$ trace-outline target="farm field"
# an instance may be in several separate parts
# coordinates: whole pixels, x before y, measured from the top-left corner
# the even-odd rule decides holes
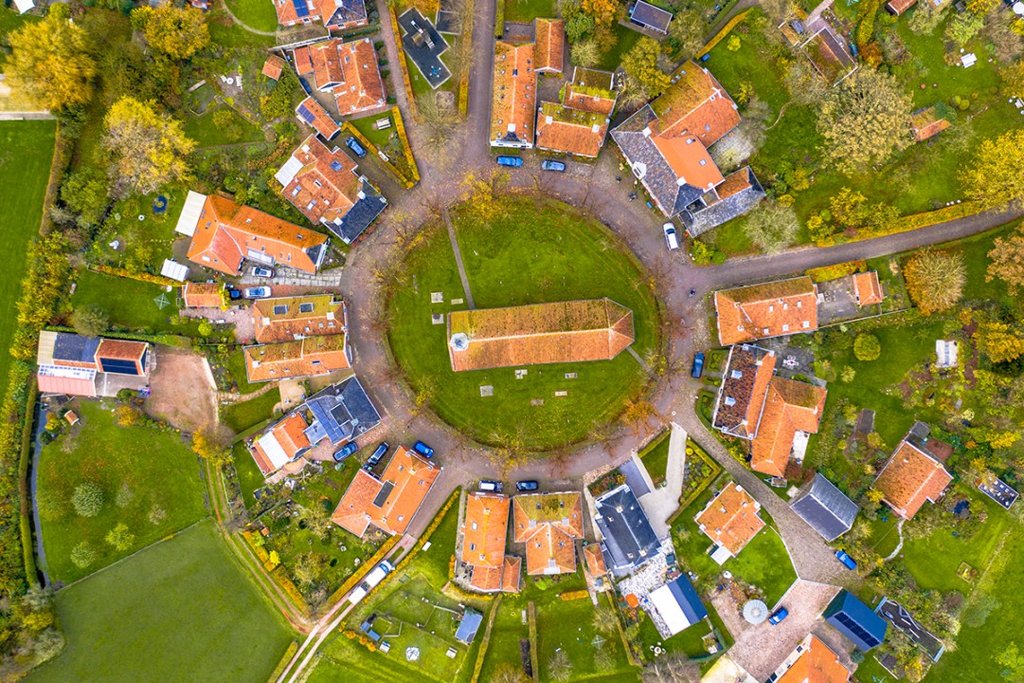
[[[16,317],[13,312],[21,290],[21,281],[25,271],[27,248],[34,236],[38,235],[43,205],[53,154],[55,131],[55,121],[6,121],[0,123],[0,239],[5,246],[0,265],[3,275],[0,279],[0,308],[8,312],[0,322],[0,393],[6,390],[8,371],[11,360],[8,351],[16,327]],[[2,12],[5,22],[11,12]]]
[[[225,547],[212,522],[204,521],[173,538],[152,546],[128,560],[58,593],[56,600],[58,614],[68,641],[67,649],[55,659],[31,673],[27,680],[33,683],[79,680],[184,680],[188,670],[199,680],[262,680],[270,674],[293,636],[267,605]]]

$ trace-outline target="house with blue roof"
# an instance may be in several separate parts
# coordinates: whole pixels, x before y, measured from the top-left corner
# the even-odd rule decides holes
[[[884,640],[887,630],[888,624],[866,604],[850,592],[844,589],[839,592],[822,613],[824,620],[853,642],[858,650],[867,651],[881,644]]]
[[[455,634],[455,639],[461,643],[467,645],[471,645],[482,623],[482,614],[478,611],[471,608],[467,607],[460,621]]]
[[[708,613],[692,583],[686,575],[682,575],[650,593],[641,603],[647,610],[663,638],[667,638],[686,629],[707,617]]]

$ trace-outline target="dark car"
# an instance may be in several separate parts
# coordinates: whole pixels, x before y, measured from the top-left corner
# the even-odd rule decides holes
[[[413,450],[417,453],[428,459],[432,458],[434,454],[434,449],[422,441],[416,441],[413,446]]]
[[[691,377],[699,379],[702,375],[704,365],[705,357],[703,352],[697,352],[694,356],[691,372]]]
[[[362,158],[366,156],[367,152],[365,148],[357,141],[355,137],[349,136],[345,141],[345,145],[350,148],[357,157]]]
[[[561,172],[566,172],[566,164],[563,162],[555,160],[546,159],[541,162],[541,169],[546,171]]]
[[[785,607],[781,607],[770,615],[768,619],[768,622],[773,625],[777,625],[786,618],[787,618],[789,614],[788,611]]]
[[[336,462],[340,462],[357,452],[359,448],[358,444],[354,441],[350,441],[344,446],[333,454],[333,457]]]
[[[523,158],[516,156],[502,155],[495,158],[498,165],[516,168],[523,166]]]
[[[857,566],[856,561],[843,550],[836,550],[835,555],[836,559],[840,561],[848,570],[856,570]]]
[[[520,492],[526,492],[537,491],[539,487],[539,483],[535,480],[524,480],[516,482],[516,490]]]
[[[387,442],[381,442],[366,461],[365,466],[366,468],[371,469],[376,466],[388,451],[390,447]]]
[[[229,288],[228,291],[229,298],[232,300],[237,300],[242,298],[242,291],[234,288]]]

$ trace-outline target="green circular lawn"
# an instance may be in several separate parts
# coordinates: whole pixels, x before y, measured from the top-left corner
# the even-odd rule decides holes
[[[636,359],[626,350],[611,360],[526,366],[526,375],[517,379],[514,367],[453,372],[449,358],[446,324],[434,324],[431,316],[468,308],[449,237],[442,221],[423,229],[396,272],[388,299],[389,341],[396,360],[416,394],[417,401],[477,441],[518,451],[549,451],[599,435],[607,424],[619,417],[628,401],[643,395],[650,380]],[[450,212],[476,309],[607,297],[633,311],[635,340],[632,348],[648,363],[660,349],[660,316],[649,276],[627,246],[596,219],[562,202],[543,197],[514,195],[495,200],[494,214],[483,217],[485,201],[470,200]],[[492,396],[481,396],[481,387],[494,387]],[[444,302],[432,303],[431,294],[440,292]]]

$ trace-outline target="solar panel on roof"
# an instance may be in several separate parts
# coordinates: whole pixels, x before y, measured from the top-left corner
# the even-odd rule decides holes
[[[336,160],[332,160],[330,163],[330,168],[335,171],[341,171],[343,168],[342,164]]]
[[[273,310],[274,315],[282,315],[287,313],[288,307],[287,305],[277,304],[279,305],[274,305]]]
[[[103,372],[132,375],[138,375],[139,373],[135,361],[118,359],[100,358],[100,364]]]
[[[305,313],[309,313],[313,312],[314,308],[314,304],[310,303],[300,303],[299,308],[300,312]]]
[[[305,104],[300,104],[297,110],[300,117],[310,125],[315,119],[315,117],[311,111],[307,108]]]
[[[297,17],[301,18],[305,17],[309,15],[309,9],[305,1],[306,0],[292,0],[296,13]]]
[[[383,506],[394,487],[394,483],[390,481],[385,482],[373,501],[373,505],[377,507]]]

